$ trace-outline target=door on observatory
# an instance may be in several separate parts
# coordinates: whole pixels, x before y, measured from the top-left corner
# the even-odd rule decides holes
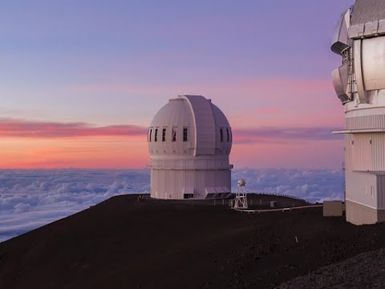
[[[188,188],[189,193],[195,193],[195,171],[193,170],[185,170],[185,178],[186,182],[185,187],[187,191]]]
[[[385,209],[385,175],[377,175],[377,198],[378,208],[381,209]]]
[[[372,170],[372,159],[371,142],[372,142],[370,134],[355,134],[352,140],[352,168],[353,170],[362,171],[367,171]]]

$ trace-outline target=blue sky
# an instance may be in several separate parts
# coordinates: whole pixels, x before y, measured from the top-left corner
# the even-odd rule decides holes
[[[116,91],[88,92],[73,92],[75,86],[100,84],[113,87],[122,84],[143,87],[154,86],[167,88],[175,86],[186,87],[187,92],[200,86],[203,91],[208,82],[215,83],[241,79],[268,78],[326,78],[339,59],[330,54],[329,45],[338,17],[352,1],[225,1],[83,1],[4,1],[0,6],[0,62],[3,68],[0,72],[0,83],[2,87],[0,107],[15,111],[21,116],[50,119],[94,121],[105,123],[128,121],[132,123],[146,124],[151,114],[166,99],[180,92],[169,95],[157,94],[151,95],[144,89],[137,88],[130,95]],[[140,107],[146,117],[141,117],[134,112]],[[122,102],[126,105],[125,110],[119,108]],[[95,105],[90,109],[88,103],[92,101]],[[153,100],[151,104],[140,99]]]

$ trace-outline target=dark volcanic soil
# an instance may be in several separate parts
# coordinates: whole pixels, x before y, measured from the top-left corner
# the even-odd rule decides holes
[[[375,251],[363,253],[338,263],[323,267],[309,274],[294,279],[286,283],[281,284],[277,289],[339,289],[343,288],[354,289],[363,289],[367,288],[374,289],[381,289],[385,288],[385,249],[380,249]]]
[[[346,223],[343,218],[322,218],[322,208],[308,209],[299,211],[250,214],[235,212],[217,201],[215,208],[212,202],[171,202],[146,199],[138,200],[137,196],[122,196],[113,198],[82,212],[21,236],[0,244],[0,289],[7,289],[59,289],[63,288],[70,289],[165,288],[169,289],[196,288],[271,288],[283,282],[308,273],[322,266],[337,262],[369,250],[385,247],[385,225],[378,225],[357,227]],[[288,204],[299,205],[302,201],[280,198]],[[268,198],[253,196],[253,203],[259,204],[259,198]]]

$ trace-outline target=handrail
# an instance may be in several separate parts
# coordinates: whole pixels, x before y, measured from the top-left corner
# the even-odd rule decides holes
[[[312,208],[319,208],[324,206],[321,204],[319,205],[310,205],[306,206],[290,207],[283,208],[269,209],[258,209],[254,210],[244,209],[234,209],[235,211],[247,213],[259,213],[278,212],[285,212],[295,210],[305,209]]]

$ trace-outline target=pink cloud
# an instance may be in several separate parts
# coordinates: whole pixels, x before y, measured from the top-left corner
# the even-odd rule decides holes
[[[95,126],[85,123],[67,123],[49,122],[9,119],[0,119],[0,136],[7,137],[42,138],[88,137],[119,136],[127,137],[128,136],[136,136],[145,138],[146,128],[141,126],[133,125],[123,125]],[[235,143],[277,142],[286,142],[292,140],[335,140],[340,139],[330,133],[337,128],[329,126],[305,127],[263,126],[251,127],[237,127],[233,128],[234,134],[234,139]]]
[[[143,127],[132,125],[95,126],[85,123],[67,123],[45,122],[9,119],[0,119],[0,136],[7,137],[18,137],[41,138],[77,137],[106,136],[144,136],[147,130]]]
[[[261,143],[287,143],[292,142],[297,140],[306,141],[340,141],[341,137],[332,134],[332,131],[336,129],[335,127],[259,127],[255,128],[246,128],[234,129],[234,144]]]
[[[43,122],[9,119],[0,119],[0,136],[4,139],[0,144],[0,167],[16,168],[21,167],[38,167],[42,168],[55,167],[112,167],[142,167],[147,163],[148,157],[146,139],[146,129],[140,126],[130,125],[95,126],[85,123],[71,123]],[[231,157],[238,166],[263,167],[275,166],[322,167],[338,167],[343,155],[341,138],[330,133],[336,127],[332,126],[300,127],[288,126],[250,126],[246,128],[234,126],[234,145]],[[322,161],[318,160],[322,154]]]

